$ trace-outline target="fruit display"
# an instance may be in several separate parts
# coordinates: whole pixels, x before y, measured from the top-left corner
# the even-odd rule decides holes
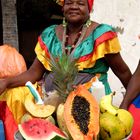
[[[101,140],[121,140],[125,138],[131,134],[132,127],[133,125],[133,120],[134,122],[132,115],[127,111],[123,109],[119,109],[119,108],[113,106],[112,104],[112,100],[114,93],[113,93],[109,95],[103,96],[100,102],[100,110],[101,108],[100,117],[100,131],[99,136]]]
[[[114,93],[110,94],[111,95],[106,95],[101,98],[100,103],[97,102],[96,99],[84,85],[78,84],[80,85],[75,85],[75,79],[77,75],[78,71],[77,64],[76,66],[76,61],[71,56],[63,55],[59,58],[55,58],[54,56],[50,56],[50,63],[51,69],[55,74],[53,81],[54,86],[55,90],[49,92],[49,96],[46,96],[41,102],[44,104],[36,104],[36,95],[30,95],[26,97],[25,102],[25,107],[28,112],[23,116],[21,120],[21,124],[19,124],[19,130],[22,136],[27,140],[65,140],[63,139],[72,140],[122,140],[128,136],[131,132],[133,124],[133,118],[131,114],[127,111],[114,106],[113,107],[112,100]]]

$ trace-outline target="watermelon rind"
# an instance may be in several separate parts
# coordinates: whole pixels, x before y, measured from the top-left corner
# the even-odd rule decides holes
[[[24,139],[29,140],[66,140],[67,138],[65,134],[56,126],[50,122],[46,120],[34,118],[34,119],[28,121],[24,123],[18,125],[19,131],[23,137]]]
[[[18,130],[15,134],[14,139],[15,140],[25,140],[22,136]],[[58,136],[56,136],[50,140],[67,140],[64,138],[62,138]]]
[[[21,134],[25,140],[67,140],[67,138],[59,135],[57,133],[53,132],[50,136],[41,138],[42,137],[38,138],[27,136],[27,135],[23,130],[21,126],[22,125],[18,125],[19,130]]]
[[[56,136],[50,140],[66,140],[66,138],[58,137],[60,136]]]

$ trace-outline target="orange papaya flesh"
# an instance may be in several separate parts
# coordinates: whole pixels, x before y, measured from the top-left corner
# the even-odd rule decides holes
[[[74,140],[92,140],[98,135],[99,131],[99,106],[97,102],[90,92],[82,85],[78,85],[76,89],[69,94],[64,105],[64,118],[68,129],[70,133]]]

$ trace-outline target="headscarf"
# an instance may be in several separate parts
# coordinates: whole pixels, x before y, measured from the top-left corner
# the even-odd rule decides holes
[[[91,12],[94,0],[87,0],[89,5],[89,11]],[[56,0],[56,4],[57,3],[62,6],[64,5],[64,0]]]
[[[90,13],[92,11],[92,7],[94,2],[94,0],[88,0],[89,8]]]

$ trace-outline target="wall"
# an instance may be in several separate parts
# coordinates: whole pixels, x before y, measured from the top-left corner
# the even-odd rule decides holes
[[[1,4],[1,0],[0,1],[0,45],[4,44],[3,43],[3,35],[2,32],[3,34],[2,25],[2,11]]]
[[[118,35],[122,49],[121,52],[121,54],[123,58],[130,68],[133,73],[137,67],[138,61],[140,58],[140,15],[139,17],[140,9],[140,0],[95,0],[94,9],[92,14],[91,15],[91,19],[100,23],[106,23],[111,25],[117,29],[118,31]],[[109,70],[109,79],[111,86],[112,90],[117,92],[115,99],[118,99],[113,102],[118,105],[119,105],[123,97],[121,93],[124,93],[125,91],[122,85],[118,79],[112,72],[113,71]]]
[[[2,26],[3,30],[3,44],[10,44],[16,48],[18,50],[19,50],[18,41],[18,37],[17,22],[16,7],[16,0],[1,0],[2,14],[2,22],[3,28]]]

